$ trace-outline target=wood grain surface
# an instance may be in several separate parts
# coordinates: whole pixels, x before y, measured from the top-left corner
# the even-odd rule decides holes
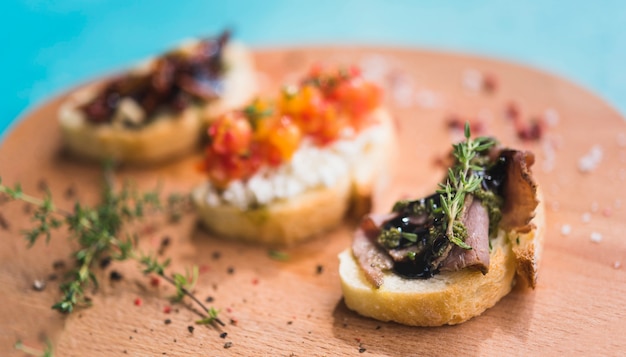
[[[313,61],[361,65],[387,89],[387,102],[398,124],[400,153],[384,187],[376,196],[375,211],[388,211],[393,201],[407,195],[415,197],[430,193],[444,173],[436,160],[447,152],[451,142],[460,138],[445,125],[451,115],[482,122],[485,134],[494,134],[508,146],[533,150],[538,158],[533,170],[544,191],[547,208],[547,234],[537,290],[517,288],[493,308],[464,324],[437,328],[414,328],[362,318],[344,306],[337,271],[337,254],[350,244],[353,226],[348,224],[296,247],[282,250],[289,255],[288,261],[271,260],[266,247],[224,241],[205,232],[190,212],[179,224],[167,225],[157,216],[136,227],[144,232],[139,246],[146,251],[156,251],[163,237],[170,236],[172,243],[164,254],[174,260],[170,271],[181,271],[195,263],[202,269],[195,293],[203,300],[211,296],[227,325],[223,328],[197,326],[189,333],[197,314],[185,305],[174,305],[171,314],[163,312],[174,289],[163,284],[152,286],[133,263],[114,264],[100,272],[101,288],[92,294],[93,306],[65,316],[49,308],[61,296],[58,288],[62,271],[52,267],[60,259],[69,265],[71,246],[62,232],[53,235],[51,242],[28,249],[19,231],[30,226],[28,208],[21,202],[2,202],[0,212],[6,223],[0,230],[0,356],[21,355],[12,348],[17,339],[37,348],[47,336],[54,344],[56,356],[192,356],[487,355],[620,355],[626,353],[626,310],[623,305],[626,292],[626,201],[626,125],[618,113],[594,95],[565,80],[515,64],[467,56],[405,49],[373,48],[310,48],[255,51],[260,80],[267,93],[274,93],[281,83],[295,81]],[[6,185],[21,182],[25,191],[42,196],[44,186],[48,186],[58,206],[70,209],[76,199],[95,204],[102,184],[100,166],[77,161],[63,153],[56,116],[61,97],[45,103],[26,116],[5,139],[0,148],[0,175]],[[164,166],[140,169],[119,167],[117,180],[130,179],[147,190],[161,184],[163,193],[186,192],[205,179],[194,167],[199,155]],[[514,125],[503,115],[510,102],[517,103],[523,122],[548,114],[545,134],[540,141],[524,142],[516,137]],[[495,91],[472,90],[464,80],[472,69],[496,79]],[[578,162],[595,147],[594,169],[581,173]],[[31,288],[36,278],[48,281],[44,292]],[[108,276],[113,269],[124,275],[122,281],[112,283]],[[140,297],[141,307],[133,302]]]

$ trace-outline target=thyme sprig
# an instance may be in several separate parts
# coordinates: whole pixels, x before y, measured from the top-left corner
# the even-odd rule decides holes
[[[441,202],[441,206],[446,217],[446,235],[449,240],[456,245],[464,249],[472,249],[469,245],[464,242],[466,233],[463,225],[459,220],[463,213],[463,209],[466,196],[474,192],[479,189],[482,181],[482,177],[473,173],[484,170],[484,168],[476,164],[475,160],[480,152],[484,151],[495,145],[494,139],[486,137],[480,137],[472,140],[469,124],[466,121],[464,134],[466,140],[453,145],[453,154],[457,161],[457,163],[453,168],[449,168],[447,180],[445,184],[440,184],[440,188],[436,192],[440,194]]]
[[[170,263],[170,259],[160,262],[155,258],[139,251],[137,247],[138,236],[134,234],[123,234],[124,225],[143,218],[147,211],[161,209],[158,192],[152,191],[141,194],[127,182],[119,192],[114,191],[112,175],[109,170],[105,170],[105,184],[102,193],[102,202],[94,207],[85,206],[77,202],[72,212],[55,207],[49,192],[41,199],[25,194],[19,184],[10,187],[3,184],[0,176],[0,194],[5,194],[11,199],[27,202],[37,207],[33,215],[34,227],[23,232],[30,248],[42,237],[49,241],[53,230],[65,227],[70,234],[69,238],[78,242],[78,249],[71,254],[76,263],[68,274],[65,282],[61,284],[62,298],[51,307],[65,313],[71,313],[79,306],[88,306],[91,302],[85,291],[91,287],[97,290],[98,280],[94,267],[99,260],[108,257],[118,261],[136,260],[143,269],[144,274],[156,274],[175,287],[176,293],[172,300],[179,303],[186,296],[190,298],[208,315],[202,319],[203,323],[215,322],[224,325],[217,316],[217,310],[208,308],[191,292],[197,280],[198,268],[194,266],[186,275],[175,273],[170,276],[164,272]],[[178,197],[172,199],[170,195],[167,207],[179,212],[183,201]]]
[[[52,344],[50,340],[46,340],[46,346],[44,350],[39,350],[35,348],[25,345],[20,339],[14,345],[15,349],[24,353],[29,356],[44,357],[53,357],[54,354]]]

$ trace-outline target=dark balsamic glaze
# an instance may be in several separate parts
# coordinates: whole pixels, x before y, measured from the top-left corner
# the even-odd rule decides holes
[[[438,267],[433,267],[433,262],[450,243],[441,228],[445,217],[442,212],[432,212],[441,206],[440,195],[437,193],[421,199],[410,201],[397,211],[398,215],[383,223],[381,228],[385,230],[396,229],[400,231],[417,235],[417,241],[414,243],[402,238],[398,248],[389,249],[388,251],[406,249],[410,246],[414,247],[412,257],[407,256],[394,261],[394,272],[406,278],[427,279],[439,273]],[[481,188],[500,195],[506,179],[506,170],[508,162],[506,156],[500,156],[488,166],[486,170],[474,173],[483,178]]]

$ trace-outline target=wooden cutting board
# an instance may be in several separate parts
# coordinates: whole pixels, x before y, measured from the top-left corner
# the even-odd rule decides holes
[[[363,318],[348,310],[343,302],[337,271],[337,254],[350,244],[353,226],[348,224],[303,245],[283,250],[290,258],[286,261],[271,260],[267,248],[225,241],[204,232],[191,212],[177,225],[161,225],[158,217],[144,222],[141,249],[156,251],[163,237],[170,236],[172,243],[165,254],[173,259],[172,271],[181,271],[195,263],[202,268],[195,294],[202,299],[211,298],[228,325],[221,329],[196,325],[192,333],[187,329],[198,316],[185,305],[174,305],[169,315],[163,311],[174,289],[166,285],[152,286],[133,263],[112,265],[101,272],[101,289],[91,295],[94,305],[66,316],[49,309],[60,295],[58,287],[62,271],[52,267],[59,259],[70,265],[70,247],[62,233],[53,235],[50,245],[39,244],[29,250],[19,232],[30,225],[26,205],[16,202],[1,203],[0,212],[7,223],[0,233],[0,355],[21,355],[12,348],[18,339],[39,348],[44,334],[54,343],[57,356],[165,355],[172,356],[209,356],[454,355],[552,355],[558,353],[593,355],[617,355],[625,353],[626,240],[621,236],[626,229],[626,124],[617,112],[588,91],[555,76],[510,63],[462,55],[403,49],[341,47],[265,50],[255,52],[262,88],[273,94],[281,83],[295,81],[312,62],[356,63],[387,89],[387,102],[398,124],[400,152],[384,188],[376,195],[375,211],[387,211],[395,199],[408,195],[416,197],[429,193],[444,173],[437,161],[459,137],[446,126],[450,116],[481,122],[485,134],[494,134],[508,146],[533,150],[538,158],[533,170],[544,191],[547,208],[547,233],[538,286],[534,291],[518,287],[493,308],[464,324],[437,328],[415,328]],[[59,207],[71,208],[75,200],[96,203],[102,180],[99,166],[74,160],[63,153],[55,114],[63,95],[40,106],[21,120],[0,146],[0,175],[6,185],[21,182],[25,191],[41,196],[43,186],[49,187]],[[194,168],[197,155],[163,167],[137,169],[121,167],[117,179],[131,178],[140,188],[153,189],[160,181],[163,193],[186,192],[205,179]],[[504,116],[510,102],[516,102],[522,123],[541,116],[548,123],[541,141],[518,140],[512,121]],[[48,281],[44,292],[31,288],[36,278]],[[124,275],[121,282],[112,282],[107,278],[113,269]],[[589,172],[580,172],[580,160],[589,155]],[[481,76],[493,87],[491,91],[480,88]]]

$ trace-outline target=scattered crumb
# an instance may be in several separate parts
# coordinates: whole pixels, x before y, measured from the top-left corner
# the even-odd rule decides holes
[[[587,154],[580,158],[578,165],[579,171],[583,173],[590,172],[594,170],[600,163],[602,159],[603,155],[603,151],[600,145],[594,145]]]
[[[227,332],[222,332],[219,336],[220,338],[225,339],[227,336],[228,335]]]
[[[40,179],[38,182],[38,189],[43,192],[47,192],[50,190],[47,181],[43,179]]]
[[[105,269],[111,264],[112,260],[113,259],[109,256],[103,257],[100,261],[99,265],[101,269]]]
[[[223,347],[226,349],[228,349],[232,347],[233,343],[229,341],[230,342],[226,342]]]
[[[169,236],[164,236],[161,241],[159,246],[158,253],[156,254],[163,255],[165,251],[170,245],[171,241],[171,237]]]
[[[188,326],[187,327],[187,328],[189,332],[189,333],[193,333],[195,329],[194,326],[190,325]]]
[[[567,236],[571,233],[572,229],[570,225],[568,224],[563,224],[561,228],[561,233],[563,236]]]
[[[76,190],[74,186],[72,186],[74,185],[70,186],[66,189],[64,194],[66,199],[70,199],[76,197]]]
[[[53,269],[57,270],[60,269],[64,269],[65,267],[66,266],[64,261],[62,260],[57,260],[53,262]]]
[[[109,275],[109,279],[112,281],[121,281],[123,278],[122,274],[121,274],[117,271],[116,270],[112,270]]]
[[[324,269],[323,265],[319,264],[316,267],[316,274],[318,275],[322,274]]]
[[[602,234],[597,232],[592,232],[590,236],[591,241],[595,243],[600,243],[602,240]]]

